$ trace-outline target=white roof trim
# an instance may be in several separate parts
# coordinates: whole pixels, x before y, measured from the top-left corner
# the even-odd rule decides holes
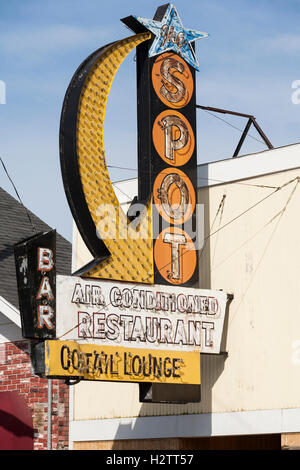
[[[260,176],[298,168],[300,167],[300,143],[295,144],[268,150],[261,152],[214,162],[200,165],[198,165],[198,188],[217,185]]]
[[[300,427],[300,408],[291,409],[279,409],[221,412],[197,414],[123,418],[112,418],[85,420],[70,420],[70,442],[99,441],[109,440],[167,438],[184,438],[213,436],[288,433],[299,433]]]
[[[21,323],[20,312],[11,304],[4,298],[0,295],[0,312],[3,314],[11,321],[20,328],[21,328]]]

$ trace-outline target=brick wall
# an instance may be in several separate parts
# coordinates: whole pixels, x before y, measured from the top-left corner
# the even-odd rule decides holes
[[[19,393],[26,401],[32,413],[34,430],[34,450],[47,450],[47,419],[48,381],[33,375],[29,354],[30,350],[30,346],[28,341],[20,341],[18,342],[0,343],[0,392],[15,391]],[[52,450],[68,449],[69,415],[69,388],[60,380],[52,380]]]

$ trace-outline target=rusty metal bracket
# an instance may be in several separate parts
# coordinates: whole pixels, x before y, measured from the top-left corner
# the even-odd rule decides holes
[[[67,377],[64,381],[67,386],[70,386],[78,384],[82,379],[82,377]]]
[[[223,109],[205,106],[200,105],[196,105],[196,108],[202,109],[208,111],[214,112],[248,118],[248,120],[242,135],[234,152],[233,157],[237,157],[243,144],[245,139],[252,124],[256,129],[259,134],[262,138],[269,149],[273,149],[274,148],[270,141],[264,133],[258,124],[257,125],[256,118],[252,115],[246,114]]]

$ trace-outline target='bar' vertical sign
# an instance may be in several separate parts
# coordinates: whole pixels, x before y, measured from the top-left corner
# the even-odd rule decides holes
[[[22,334],[24,338],[33,339],[51,339],[55,338],[56,332],[56,230],[51,231],[38,234],[20,242],[14,246],[16,271],[19,299],[19,304],[22,327]]]

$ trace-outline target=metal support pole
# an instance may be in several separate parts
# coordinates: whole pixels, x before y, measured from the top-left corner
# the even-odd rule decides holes
[[[248,114],[236,112],[224,109],[206,106],[198,105],[196,105],[196,108],[201,108],[199,109],[207,110],[212,112],[216,112],[224,114],[230,114],[236,116],[248,118],[254,118],[254,116]]]
[[[273,146],[258,124],[257,123],[254,117],[252,120],[252,123],[258,132],[264,140],[269,149],[273,149],[274,148]]]
[[[274,148],[270,141],[257,123],[255,117],[251,115],[243,113],[240,113],[224,109],[217,108],[199,105],[196,105],[196,108],[202,109],[208,111],[220,113],[224,114],[228,114],[236,116],[248,118],[248,121],[245,129],[234,154],[233,157],[237,156],[250,128],[251,124],[255,127],[257,131],[262,138],[269,149],[273,149]]]
[[[48,406],[47,413],[48,411],[47,422],[47,450],[51,450],[52,446],[52,379],[48,379]]]
[[[242,146],[249,130],[252,123],[252,122],[251,118],[249,118],[243,133],[235,151],[233,155],[233,157],[237,157]]]

